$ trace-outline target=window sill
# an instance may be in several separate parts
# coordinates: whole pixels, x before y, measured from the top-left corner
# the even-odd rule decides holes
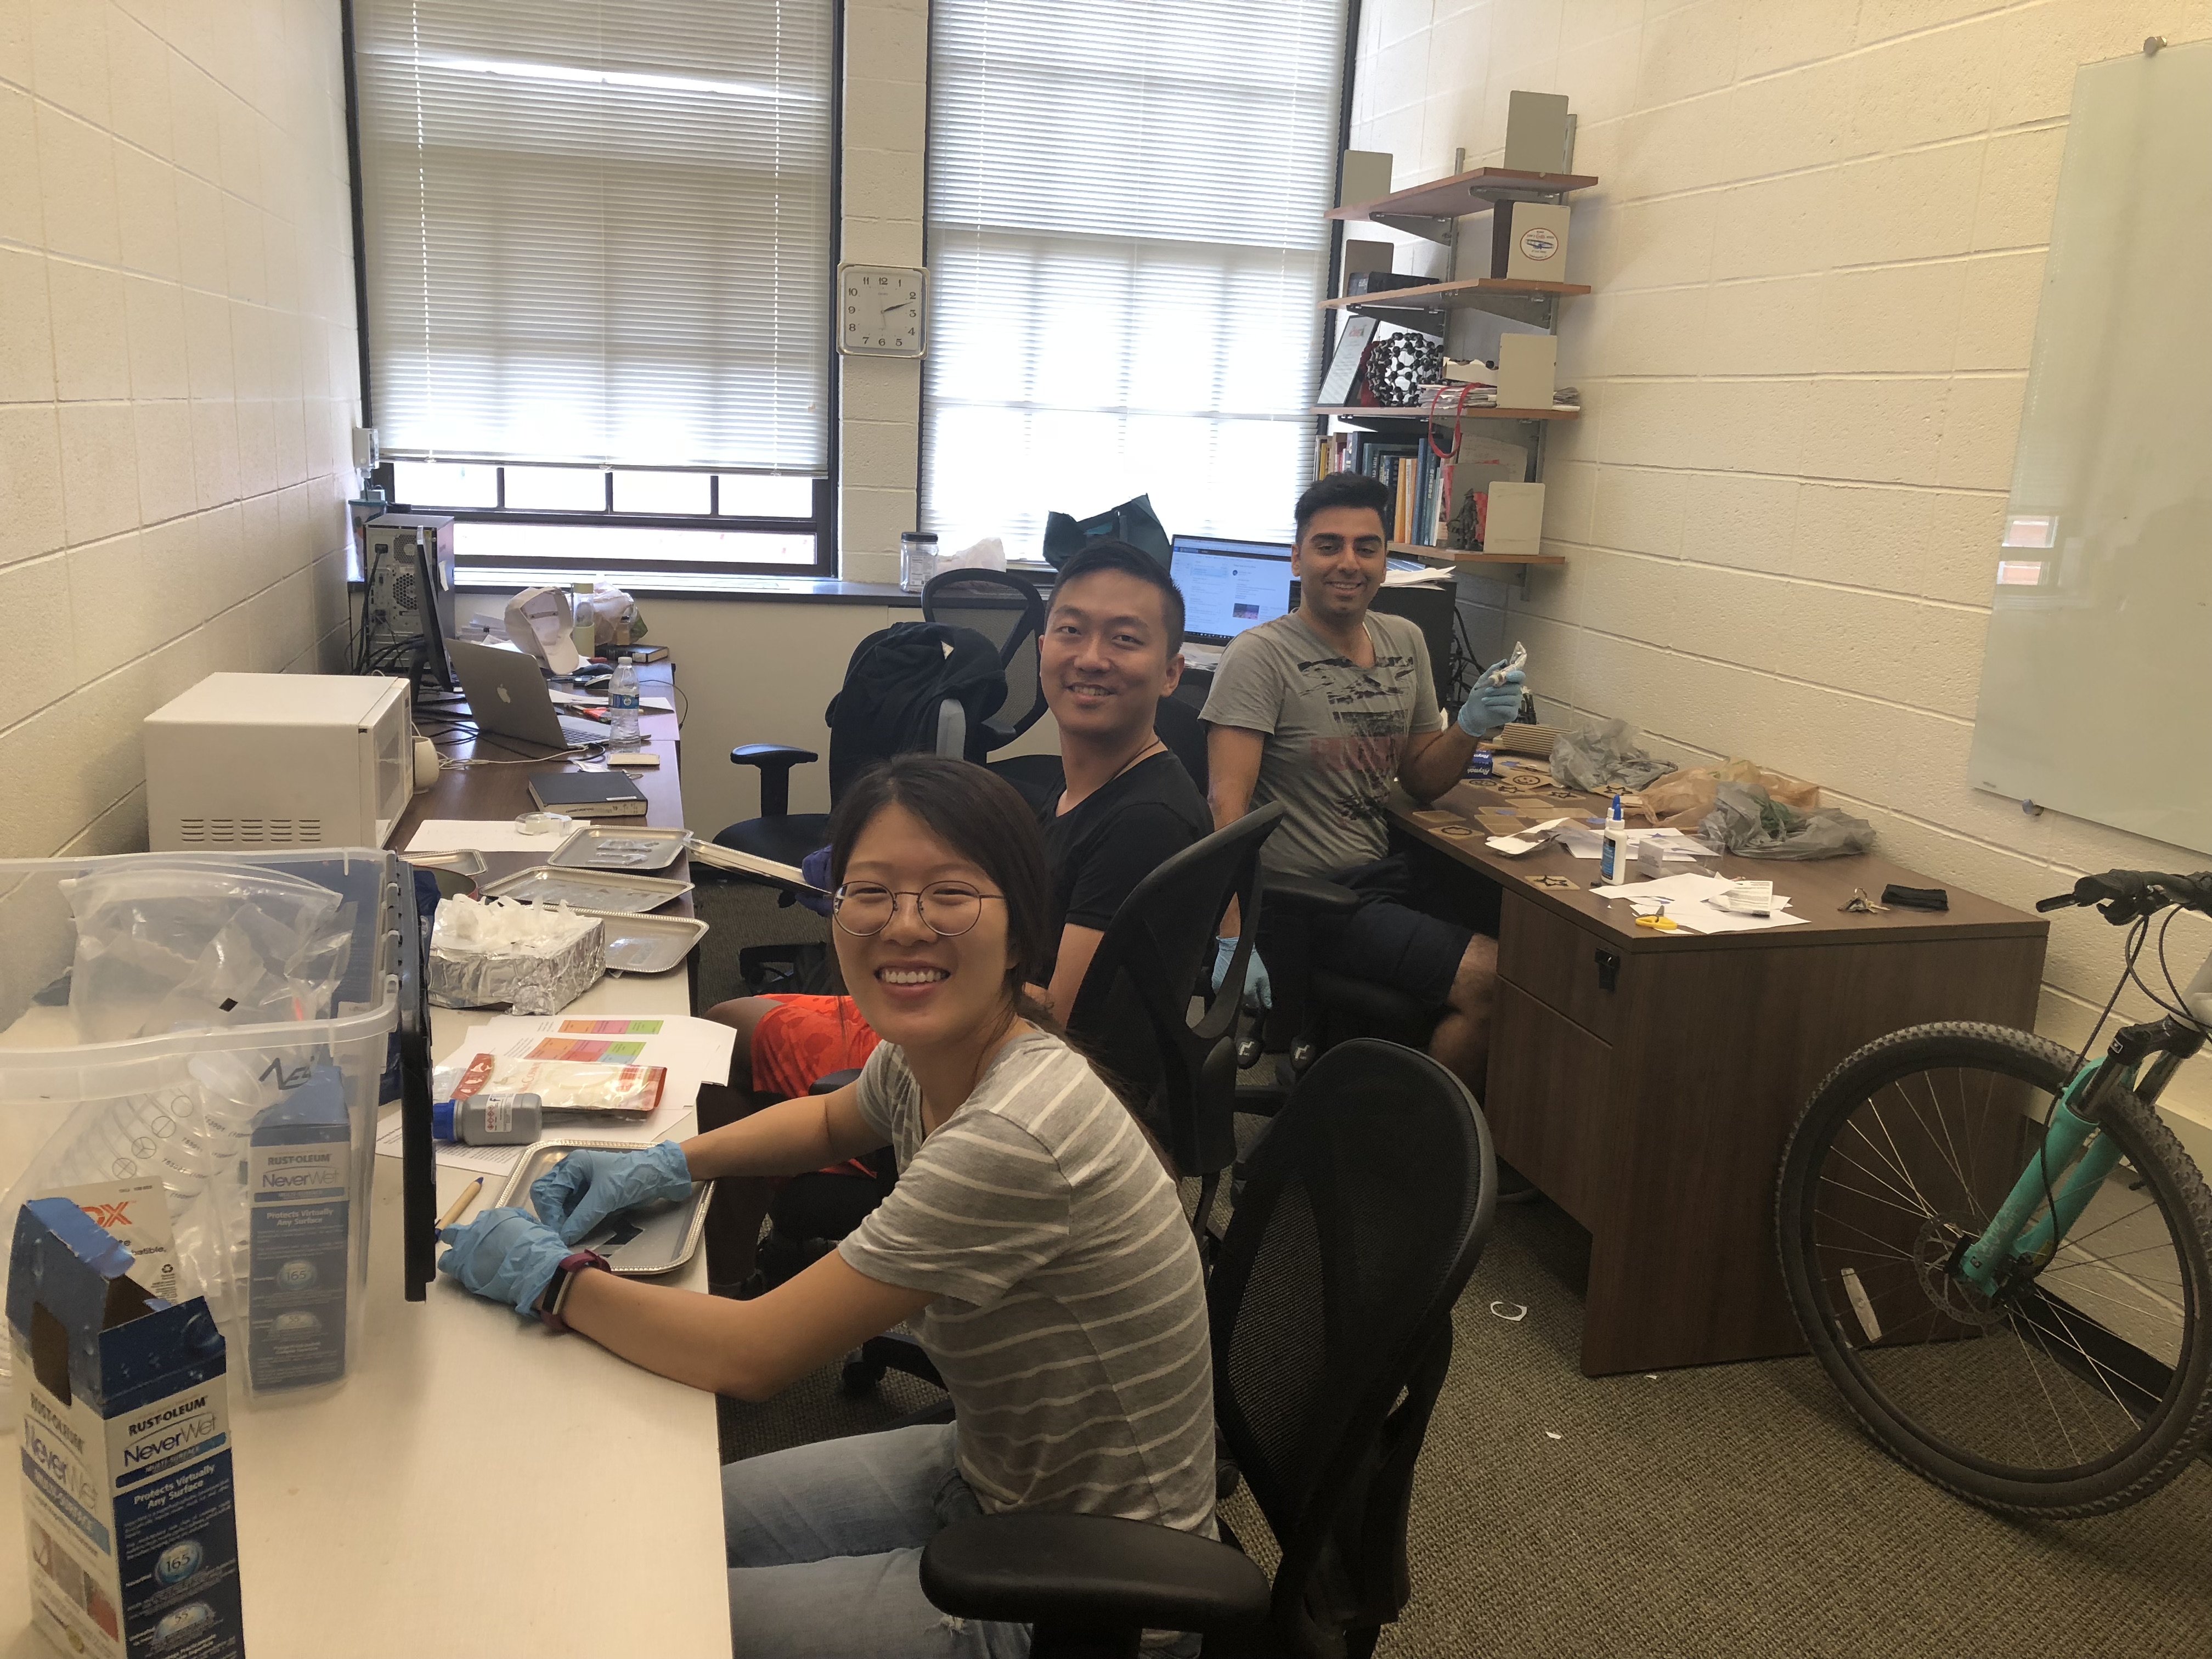
[[[687,574],[678,582],[656,579],[655,572],[604,573],[599,577],[639,599],[725,599],[752,602],[854,604],[920,606],[920,594],[904,592],[897,585],[785,575],[732,574],[710,575]],[[526,581],[489,580],[488,573],[463,571],[456,584],[456,591],[471,594],[512,593],[530,584]]]

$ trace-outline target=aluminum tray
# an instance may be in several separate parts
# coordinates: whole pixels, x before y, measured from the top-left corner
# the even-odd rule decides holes
[[[605,935],[605,968],[612,973],[659,973],[678,967],[708,931],[708,923],[690,918],[600,913]]]
[[[637,914],[653,910],[693,890],[693,884],[670,878],[641,876],[595,870],[559,870],[539,864],[483,884],[481,890],[484,897],[501,896],[538,902],[564,902],[574,909],[607,915]]]
[[[547,858],[547,864],[560,867],[643,872],[665,869],[683,854],[690,841],[690,831],[683,828],[652,827],[623,821],[585,823],[568,836]]]
[[[699,1246],[714,1182],[696,1183],[687,1200],[662,1200],[615,1215],[576,1245],[605,1256],[614,1272],[629,1276],[667,1273],[688,1261]],[[604,1149],[629,1152],[641,1150],[636,1143],[577,1137],[553,1137],[534,1143],[519,1163],[499,1202],[536,1213],[528,1196],[532,1183],[575,1150]]]

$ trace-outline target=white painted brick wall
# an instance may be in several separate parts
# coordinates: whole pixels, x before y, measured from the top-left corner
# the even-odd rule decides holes
[[[343,662],[345,507],[358,384],[338,21],[336,0],[230,0],[196,6],[145,0],[0,0],[0,609],[20,649],[0,717],[0,770],[14,782],[0,811],[0,857],[139,850],[146,837],[139,721],[152,708],[216,668],[319,672]]]
[[[2023,907],[2091,869],[2201,866],[2203,857],[2051,813],[2037,820],[1966,782],[1984,634],[2075,71],[2162,33],[2177,43],[2212,34],[2207,0],[1370,0],[1363,13],[1352,144],[1394,153],[1399,186],[1444,174],[1462,146],[1471,165],[1500,159],[1507,94],[1515,88],[1569,94],[1580,118],[1577,167],[1604,182],[1574,198],[1570,275],[1599,292],[1562,303],[1562,378],[1583,387],[1587,418],[1553,430],[1546,533],[1568,568],[1535,573],[1526,600],[1502,584],[1468,583],[1482,646],[1526,640],[1535,692],[1554,717],[1624,716],[1656,751],[1690,761],[1741,755],[1822,781],[1832,799],[1875,820],[1887,853],[1934,876]],[[2094,918],[2069,914],[2054,923],[2040,1024],[2054,1036],[2080,1040],[2118,975],[2117,935]],[[2212,945],[2212,927],[2176,926],[2173,954],[2191,967]],[[1438,251],[1406,240],[1399,269],[1439,270]],[[2212,1100],[2199,1083],[2180,1110],[2212,1123]]]
[[[841,259],[866,263],[919,265],[923,260],[923,171],[926,149],[928,0],[849,0],[846,7]],[[915,361],[841,357],[839,514],[840,571],[848,580],[896,580],[898,536],[916,526],[921,389],[920,364]]]

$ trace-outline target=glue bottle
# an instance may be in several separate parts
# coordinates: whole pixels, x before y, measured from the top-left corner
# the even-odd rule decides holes
[[[432,1133],[435,1141],[477,1146],[528,1145],[536,1142],[543,1127],[542,1097],[531,1091],[508,1095],[483,1094],[433,1103]]]
[[[1601,855],[1601,879],[1604,884],[1612,884],[1626,880],[1628,867],[1628,839],[1620,796],[1617,793],[1613,796],[1610,808],[1603,831]]]

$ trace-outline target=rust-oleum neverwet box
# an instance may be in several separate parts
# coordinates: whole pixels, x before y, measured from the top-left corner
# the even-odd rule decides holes
[[[33,1623],[63,1653],[109,1659],[241,1659],[244,1653],[225,1385],[225,1344],[202,1298],[170,1304],[131,1279],[132,1252],[66,1199],[39,1199],[17,1212],[6,1307],[15,1349],[22,1490]]]

